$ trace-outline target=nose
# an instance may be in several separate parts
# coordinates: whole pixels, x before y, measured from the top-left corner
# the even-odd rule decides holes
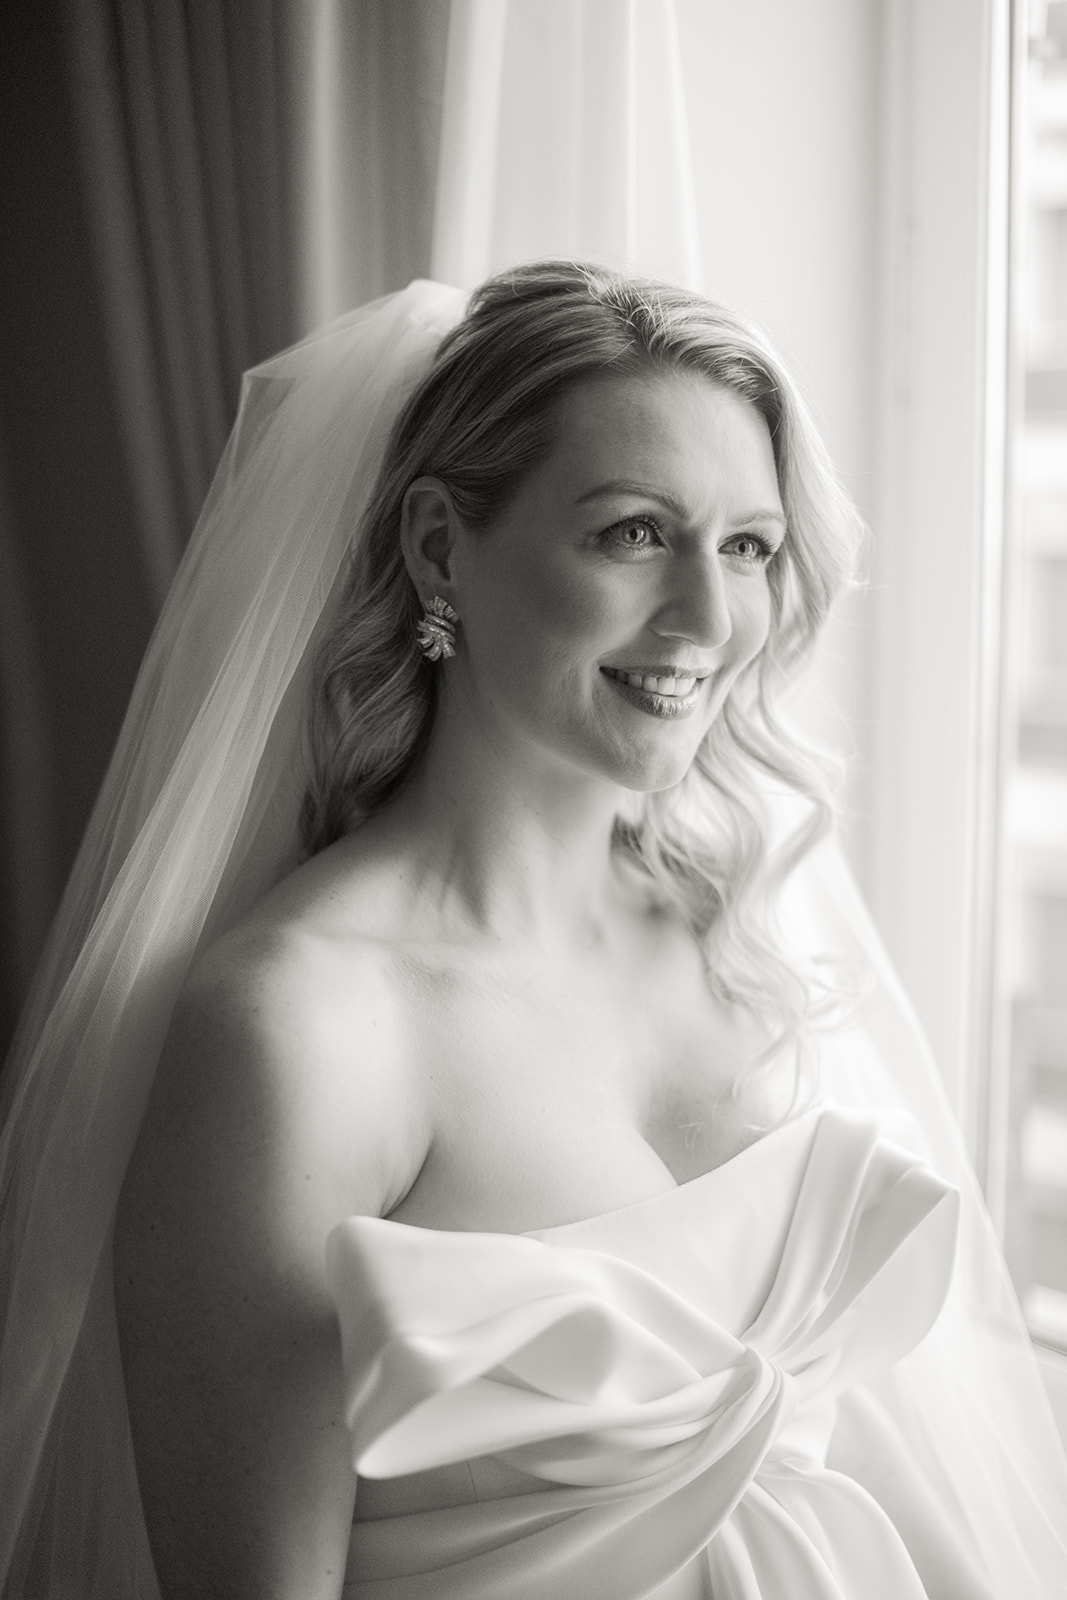
[[[726,574],[718,551],[711,550],[671,564],[673,569],[669,578],[669,592],[665,595],[652,623],[652,631],[664,638],[683,639],[704,649],[719,649],[730,639],[733,628]]]

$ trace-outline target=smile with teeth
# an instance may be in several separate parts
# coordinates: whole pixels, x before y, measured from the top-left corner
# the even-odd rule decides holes
[[[663,696],[683,698],[690,695],[700,680],[696,675],[681,676],[651,675],[605,667],[604,670],[607,675],[627,684],[633,688]]]

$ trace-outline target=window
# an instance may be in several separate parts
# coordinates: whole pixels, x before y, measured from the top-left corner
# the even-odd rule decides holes
[[[883,13],[884,77],[879,551],[874,576],[879,646],[874,707],[878,732],[871,884],[872,907],[939,1060],[1010,1261],[1065,1439],[1067,1435],[1067,197],[1067,0],[890,0]]]
[[[1009,410],[1002,806],[998,845],[1000,898],[995,968],[1002,1027],[993,1045],[992,1082],[1007,1113],[1002,1123],[1003,1150],[992,1149],[991,1171],[1001,1170],[1005,1243],[1011,1270],[1035,1338],[1067,1352],[1067,0],[1030,6],[1016,64],[1013,163],[1013,287],[1009,345],[1014,394]],[[991,1118],[991,1144],[998,1124]]]

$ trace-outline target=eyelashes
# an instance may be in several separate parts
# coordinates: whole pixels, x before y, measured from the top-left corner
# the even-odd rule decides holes
[[[605,529],[600,537],[602,541],[619,549],[640,553],[662,543],[662,535],[659,525],[654,518],[647,516],[625,518]],[[640,541],[627,539],[627,534],[638,530],[647,536]]]
[[[599,537],[601,543],[620,551],[640,555],[662,546],[664,542],[660,525],[654,517],[645,515],[624,518],[603,530]],[[771,539],[758,530],[741,530],[730,536],[720,548],[723,553],[733,555],[747,565],[763,567],[769,563],[781,547],[780,542]],[[735,548],[742,545],[750,547],[744,551]]]
[[[733,536],[727,543],[732,544],[746,543],[754,547],[753,553],[739,558],[760,566],[766,566],[780,547],[779,543],[773,542],[763,535],[755,531],[744,531]]]

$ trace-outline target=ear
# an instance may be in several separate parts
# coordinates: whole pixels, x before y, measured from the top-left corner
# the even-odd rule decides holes
[[[459,527],[459,522],[448,488],[441,480],[431,477],[419,477],[408,486],[402,503],[400,529],[401,545],[406,567],[421,600],[427,604],[435,594],[454,604],[452,576],[452,555]]]

